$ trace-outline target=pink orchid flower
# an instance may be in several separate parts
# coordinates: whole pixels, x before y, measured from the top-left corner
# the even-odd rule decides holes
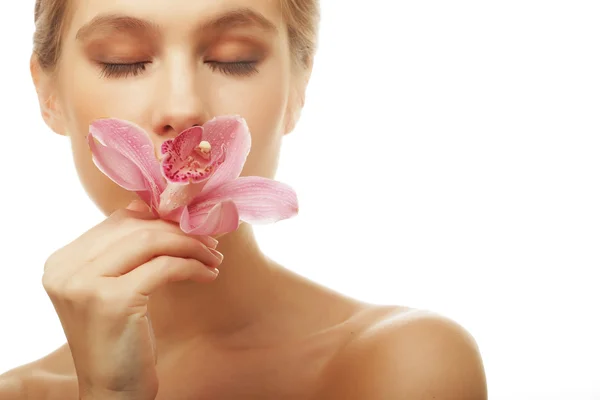
[[[156,156],[155,148],[148,134],[138,126],[130,122],[112,118],[96,120],[90,126],[88,141],[95,165],[119,186],[136,193],[151,209],[160,218],[178,223],[184,232],[196,235],[217,235],[231,232],[237,229],[241,220],[252,224],[275,222],[295,216],[298,212],[298,203],[296,194],[292,188],[280,182],[261,177],[239,177],[251,147],[251,136],[244,119],[234,116],[224,116],[212,119],[203,125],[186,129],[177,136],[164,142],[160,149],[160,157]]]

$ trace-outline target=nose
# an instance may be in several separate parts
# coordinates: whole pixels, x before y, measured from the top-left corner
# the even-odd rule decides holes
[[[153,130],[157,135],[164,136],[173,137],[189,127],[202,125],[207,121],[206,108],[203,104],[200,91],[196,82],[195,71],[184,71],[179,67],[177,71],[173,71],[163,78],[163,83],[158,89],[156,93],[156,101],[152,120]]]

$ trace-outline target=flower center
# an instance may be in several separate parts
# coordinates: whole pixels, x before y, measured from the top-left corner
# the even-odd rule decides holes
[[[186,157],[182,157],[172,154],[171,162],[167,162],[163,167],[167,177],[171,182],[188,183],[195,183],[207,177],[215,167],[212,157],[212,145],[207,141],[203,141]]]
[[[211,146],[209,142],[207,141],[201,141],[198,147],[195,149],[196,153],[206,160],[210,160],[211,154]]]

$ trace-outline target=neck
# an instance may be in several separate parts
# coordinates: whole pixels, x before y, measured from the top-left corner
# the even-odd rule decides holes
[[[193,338],[214,336],[222,338],[248,328],[252,323],[260,319],[260,314],[265,312],[273,285],[269,284],[278,268],[259,249],[250,225],[242,223],[238,230],[220,237],[217,249],[224,254],[224,260],[219,267],[220,273],[214,282],[202,284],[190,281],[181,282],[170,284],[151,295],[149,306],[149,313],[158,345],[163,342],[165,348],[173,343],[181,343]]]

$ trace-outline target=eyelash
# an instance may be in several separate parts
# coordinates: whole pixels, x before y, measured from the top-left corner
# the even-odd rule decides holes
[[[121,78],[119,77],[137,76],[146,69],[147,62],[139,62],[135,63],[127,63],[123,64],[113,63],[101,63],[102,67],[101,76],[110,78],[114,77]]]
[[[258,70],[256,66],[257,62],[253,61],[223,62],[208,61],[204,62],[213,70],[231,76],[250,76],[258,72]],[[136,76],[145,71],[146,67],[149,62],[138,62],[136,63],[119,64],[117,63],[101,63],[102,67],[101,76],[109,78],[118,78],[132,76]]]
[[[252,61],[224,62],[206,61],[206,63],[213,71],[217,71],[222,73],[226,75],[239,76],[250,76],[259,71],[256,66],[258,62]]]

